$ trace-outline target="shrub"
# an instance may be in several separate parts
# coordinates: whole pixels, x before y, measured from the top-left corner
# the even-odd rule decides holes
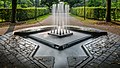
[[[102,7],[86,7],[86,13],[85,11],[86,17],[87,18],[93,19],[104,20],[105,18],[106,12],[106,8]],[[77,8],[72,8],[71,11],[72,14],[82,17],[84,16],[84,7],[75,7]],[[117,8],[112,7],[111,12],[111,18],[115,20],[118,19],[120,19],[120,9],[115,9]]]
[[[21,21],[30,19],[35,18],[35,9],[33,8],[21,8],[17,9],[16,15],[16,19],[17,21]],[[4,19],[6,21],[10,21],[11,19],[12,9],[0,9],[0,18]],[[37,11],[37,17],[40,16],[44,15],[49,13],[49,10],[46,8],[39,8],[37,9],[38,13]]]
[[[10,21],[11,19],[11,11],[13,10],[9,9],[0,9],[0,18],[6,21]]]

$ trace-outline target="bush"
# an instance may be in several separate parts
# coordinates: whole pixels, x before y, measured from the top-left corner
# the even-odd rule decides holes
[[[25,4],[21,4],[21,8],[26,8],[29,7]]]
[[[106,12],[106,8],[102,7],[86,7],[86,13],[85,11],[86,17],[87,18],[93,19],[104,20],[105,18]],[[72,14],[82,17],[84,17],[84,7],[75,7],[77,8],[72,8],[71,11]],[[117,9],[113,7],[111,10],[111,18],[115,20],[118,19],[120,19],[120,9]]]
[[[17,9],[16,15],[16,19],[17,21],[21,21],[35,18],[35,8],[21,8]],[[6,21],[10,21],[11,20],[12,10],[13,9],[0,9],[0,18],[1,18]],[[46,8],[39,8],[37,9],[38,13],[37,11],[37,17],[40,16],[44,15],[49,13],[49,10]]]
[[[0,9],[0,18],[6,21],[10,21],[11,20],[11,16],[12,12],[11,11],[13,10],[9,9]]]

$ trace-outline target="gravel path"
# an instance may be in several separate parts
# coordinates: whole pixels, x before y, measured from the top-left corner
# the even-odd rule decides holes
[[[73,17],[70,17],[70,25],[81,26],[89,27],[96,28],[103,30],[107,30],[106,31],[114,33],[120,35],[120,26],[119,25],[115,25],[111,24],[113,25],[103,24],[86,24],[81,22],[77,19]],[[9,32],[20,29],[25,28],[31,27],[40,26],[51,25],[52,24],[52,20],[53,18],[54,17],[50,16],[49,17],[41,22],[39,22],[35,24],[27,24],[17,25],[13,24],[8,26],[9,27],[4,27],[0,28],[0,35],[2,35]]]

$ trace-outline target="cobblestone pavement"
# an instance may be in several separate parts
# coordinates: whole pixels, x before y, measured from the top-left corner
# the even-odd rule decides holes
[[[110,34],[107,35],[109,36],[102,36],[96,39],[95,39],[89,43],[88,42],[85,46],[89,51],[92,55],[93,57],[94,58],[83,67],[84,68],[120,68],[120,36],[116,35],[110,33]],[[76,67],[79,68],[79,66]]]
[[[43,56],[33,57],[34,54],[40,46],[36,44],[32,43],[34,42],[29,41],[22,37],[13,35],[13,33],[8,33],[5,35],[0,36],[0,68],[54,68],[55,58],[52,56]],[[119,35],[111,34],[113,33],[108,33],[108,35],[97,37],[99,38],[94,38],[89,42],[85,44],[82,45],[83,48],[87,49],[91,55],[90,57],[82,57],[72,56],[67,58],[68,63],[69,67],[70,68],[120,68],[120,37]],[[91,59],[89,60],[87,59],[91,57]]]
[[[54,58],[52,57],[40,57],[42,58],[38,57],[34,57],[33,59],[32,55],[33,56],[35,51],[37,50],[39,46],[35,44],[30,42],[31,41],[28,41],[21,37],[12,35],[12,33],[8,33],[8,34],[1,36],[0,37],[0,61],[1,59],[0,64],[0,68],[6,68],[4,67],[11,68],[38,68],[43,67],[41,68],[45,68],[49,67],[47,68],[52,68],[53,64],[52,66]],[[42,61],[39,61],[40,60]]]

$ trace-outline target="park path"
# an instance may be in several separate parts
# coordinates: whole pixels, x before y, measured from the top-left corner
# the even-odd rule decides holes
[[[111,24],[113,25],[105,24],[86,24],[75,18],[71,16],[70,17],[69,21],[70,19],[70,25],[80,26],[87,27],[95,28],[108,31],[109,32],[110,32],[120,35],[120,26],[119,25],[115,25]],[[52,16],[49,16],[48,18],[41,22],[41,24],[46,25],[51,25],[52,23]]]
[[[86,27],[97,28],[102,30],[106,30],[106,31],[114,33],[120,35],[120,26],[118,25],[109,25],[105,24],[101,25],[97,24],[86,24],[82,22],[79,22],[81,21],[75,18],[70,16],[70,20],[68,21],[70,21],[70,25],[81,26]],[[13,24],[6,27],[4,27],[0,28],[0,35],[2,35],[9,32],[20,29],[25,28],[31,27],[40,26],[50,25],[54,22],[52,22],[53,17],[51,16],[49,16],[49,17],[42,21],[35,24],[27,24],[17,25]]]

